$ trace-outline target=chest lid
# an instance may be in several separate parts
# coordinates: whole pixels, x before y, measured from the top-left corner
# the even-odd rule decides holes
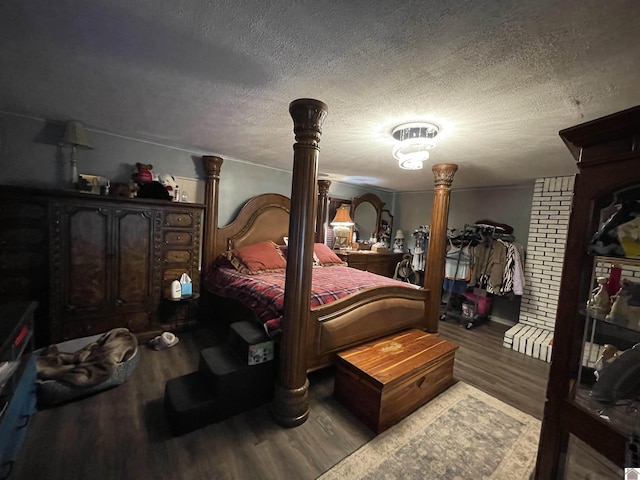
[[[389,383],[405,378],[418,371],[424,370],[426,366],[439,361],[444,357],[454,352],[459,346],[436,335],[413,329],[367,343],[342,352],[338,353],[338,362],[355,368],[361,371],[378,383],[383,386]]]

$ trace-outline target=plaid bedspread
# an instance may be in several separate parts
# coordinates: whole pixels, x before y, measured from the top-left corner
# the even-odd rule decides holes
[[[281,331],[284,301],[285,273],[269,273],[254,275],[243,274],[234,269],[223,264],[215,263],[207,272],[204,279],[204,285],[207,290],[222,297],[234,299],[239,301],[254,312],[258,320],[263,323],[266,331],[271,337],[277,337]],[[361,290],[375,286],[398,285],[414,289],[412,285],[368,272],[345,266],[331,266],[313,268],[311,300],[312,307],[329,303]]]

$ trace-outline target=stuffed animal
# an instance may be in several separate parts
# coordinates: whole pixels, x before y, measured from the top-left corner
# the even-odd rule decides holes
[[[178,195],[178,186],[173,176],[168,174],[158,174],[158,180],[167,190],[172,198],[177,201],[179,200]]]
[[[154,199],[171,200],[172,197],[165,187],[155,179],[152,170],[153,166],[149,164],[136,163],[137,172],[133,174],[132,178],[135,182],[137,186],[136,191],[136,197]]]
[[[136,163],[136,172],[131,176],[136,183],[141,184],[150,182],[154,181],[154,176],[152,170],[154,165],[148,164]]]

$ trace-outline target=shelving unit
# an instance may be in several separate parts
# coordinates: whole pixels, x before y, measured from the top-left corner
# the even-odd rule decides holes
[[[629,323],[610,318],[604,313],[595,313],[586,308],[580,312],[585,316],[585,326],[583,336],[583,345],[582,360],[574,390],[575,401],[579,405],[609,422],[615,429],[621,432],[627,437],[631,436],[640,419],[637,413],[640,403],[627,400],[619,403],[600,402],[594,396],[593,387],[597,384],[594,372],[598,367],[597,363],[601,356],[605,345],[612,345],[620,352],[625,351],[640,343],[640,307],[630,307]],[[640,259],[596,256],[593,263],[591,284],[595,286],[597,277],[611,265],[615,265],[622,268],[622,278],[632,279],[636,273],[628,267],[640,267]]]
[[[593,256],[588,253],[592,238],[609,216],[613,206],[633,200],[640,200],[640,106],[560,131],[560,136],[576,160],[579,171],[576,180],[560,288],[549,379],[535,477],[539,480],[561,479],[566,477],[568,470],[567,458],[572,456],[570,445],[583,444],[589,458],[603,458],[607,468],[621,477],[623,467],[638,466],[629,464],[629,445],[632,440],[631,435],[640,424],[639,415],[632,399],[622,399],[629,407],[613,407],[602,404],[591,395],[593,386],[585,384],[584,363],[590,348],[597,348],[605,342],[619,344],[621,349],[630,348],[636,341],[633,336],[640,333],[640,327],[617,325],[604,317],[589,313],[586,306],[594,286],[594,279],[606,264],[616,263],[634,267],[640,265],[640,260]]]

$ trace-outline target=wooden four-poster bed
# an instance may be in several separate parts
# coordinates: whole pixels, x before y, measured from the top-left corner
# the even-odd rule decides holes
[[[277,194],[258,195],[246,202],[230,225],[218,228],[218,198],[222,159],[214,156],[203,156],[203,163],[207,174],[205,196],[206,211],[204,220],[202,267],[204,273],[223,253],[266,242],[282,245],[284,236],[289,238],[279,363],[279,378],[272,409],[275,420],[283,426],[297,426],[308,418],[307,372],[332,364],[336,353],[352,346],[410,328],[418,328],[436,333],[441,290],[449,189],[457,166],[445,164],[434,169],[436,192],[431,233],[442,231],[442,254],[429,252],[426,270],[440,273],[439,277],[427,273],[423,289],[391,282],[367,288],[324,304],[311,306],[312,269],[314,246],[322,234],[321,222],[315,222],[318,215],[327,215],[328,182],[317,180],[318,147],[326,106],[317,100],[303,99],[292,102],[290,109],[296,135],[291,199]],[[208,300],[203,280],[203,305],[220,304]],[[214,312],[203,312],[205,317],[217,316]],[[437,239],[434,243],[437,249],[440,243]],[[237,304],[231,311],[241,308]]]

